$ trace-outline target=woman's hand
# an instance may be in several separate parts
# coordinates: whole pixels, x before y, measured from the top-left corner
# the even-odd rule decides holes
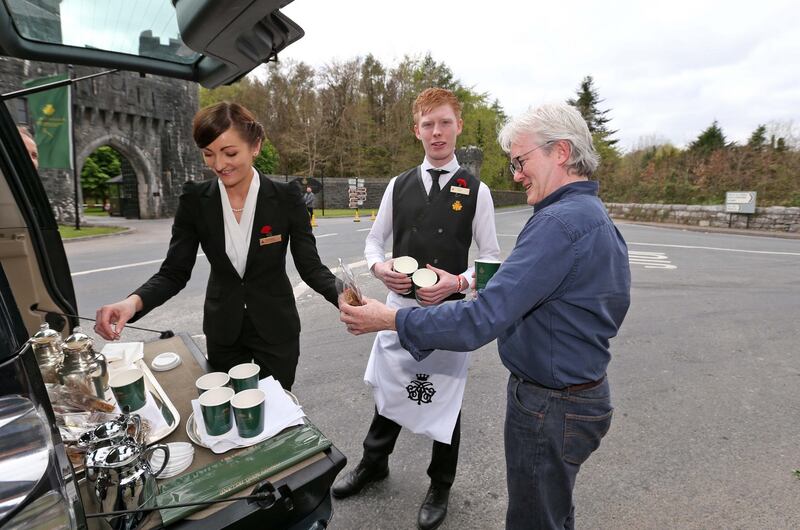
[[[346,324],[348,332],[355,335],[384,330],[395,330],[395,317],[397,310],[388,307],[377,300],[365,297],[363,300],[364,305],[360,306],[354,306],[347,304],[341,297],[339,306],[340,312],[340,320]]]
[[[135,313],[143,308],[143,304],[141,298],[137,295],[132,295],[121,301],[115,303],[102,306],[96,313],[96,323],[94,327],[95,332],[105,339],[111,341],[119,339],[122,331],[128,321]]]

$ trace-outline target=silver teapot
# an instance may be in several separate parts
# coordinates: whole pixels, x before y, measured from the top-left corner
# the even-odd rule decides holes
[[[75,327],[71,335],[63,342],[62,349],[64,356],[62,362],[56,367],[56,374],[60,383],[66,386],[77,387],[98,398],[105,400],[109,376],[105,356],[93,349],[93,340],[87,335],[83,333],[81,327]]]
[[[46,322],[41,324],[39,331],[34,334],[28,341],[31,344],[44,381],[46,383],[57,383],[56,368],[63,361],[62,342],[62,338],[60,333],[50,328]]]
[[[144,432],[142,428],[142,424],[141,417],[137,414],[122,413],[117,418],[105,422],[83,433],[78,439],[77,443],[78,447],[87,451],[92,451],[93,449],[121,444],[125,438],[130,438],[140,444],[144,443]]]
[[[107,512],[123,510],[135,510],[155,507],[158,490],[155,479],[165,468],[169,459],[169,449],[164,443],[145,447],[132,438],[128,437],[118,444],[94,449],[86,455],[85,464],[86,476],[93,499],[99,512]],[[141,526],[154,511],[145,511],[106,517],[106,521],[113,530],[132,530]],[[150,467],[149,458],[157,449],[164,452],[163,463],[155,473]]]

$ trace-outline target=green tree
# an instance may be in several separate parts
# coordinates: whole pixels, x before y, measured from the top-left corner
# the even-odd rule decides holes
[[[97,202],[103,202],[108,196],[108,180],[120,174],[120,154],[110,146],[102,146],[89,155],[85,161],[81,173],[81,187],[83,191],[84,200],[88,202],[88,198],[92,198]]]
[[[763,147],[767,144],[766,125],[761,124],[754,130],[749,139],[747,145],[754,148],[759,149]]]
[[[264,174],[273,174],[279,163],[279,155],[277,149],[271,144],[269,140],[265,138],[262,144],[260,152],[254,161],[254,165],[258,171]]]
[[[596,141],[601,141],[610,146],[614,146],[619,140],[610,138],[618,130],[610,130],[607,125],[611,120],[607,115],[611,109],[600,110],[599,106],[604,100],[600,98],[597,90],[594,85],[594,80],[592,76],[586,76],[582,81],[576,93],[576,98],[567,99],[568,104],[574,106],[581,114],[585,120],[591,133]]]
[[[714,120],[711,125],[702,132],[689,146],[689,151],[694,154],[706,156],[717,150],[724,149],[727,144],[725,136],[722,130],[718,124],[717,120]]]

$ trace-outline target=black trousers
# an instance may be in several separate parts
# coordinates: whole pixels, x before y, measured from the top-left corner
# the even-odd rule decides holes
[[[363,460],[367,465],[385,467],[388,463],[388,457],[392,452],[402,427],[393,421],[380,415],[376,409],[367,435],[363,443],[364,451]],[[437,441],[433,442],[431,458],[427,473],[432,482],[440,486],[449,487],[453,484],[456,472],[460,439],[460,411],[452,435],[451,444],[445,444]]]
[[[294,382],[299,356],[299,336],[287,342],[276,344],[267,344],[259,335],[248,313],[245,311],[240,334],[235,343],[228,345],[222,345],[215,343],[207,337],[208,362],[215,370],[226,372],[235,365],[252,361],[260,366],[260,379],[272,375],[279,382],[284,389],[290,390]]]

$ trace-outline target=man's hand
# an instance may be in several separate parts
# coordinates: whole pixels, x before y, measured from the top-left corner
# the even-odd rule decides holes
[[[360,306],[352,306],[344,302],[342,298],[339,299],[340,320],[346,324],[349,332],[355,335],[384,330],[395,330],[395,317],[397,310],[388,307],[377,300],[365,297],[363,300],[364,305]]]
[[[111,341],[119,339],[127,321],[138,311],[142,309],[142,303],[141,298],[137,295],[132,295],[124,300],[111,304],[102,306],[96,313],[96,323],[94,327],[95,332],[105,339]]]
[[[388,289],[398,294],[405,294],[411,289],[412,283],[410,277],[402,273],[397,272],[393,270],[393,260],[375,263],[372,269],[374,275],[384,283]]]
[[[449,296],[459,291],[459,283],[458,276],[428,264],[427,268],[435,272],[439,279],[437,283],[430,287],[420,288],[416,289],[416,295],[421,305],[425,306],[438,304]]]

